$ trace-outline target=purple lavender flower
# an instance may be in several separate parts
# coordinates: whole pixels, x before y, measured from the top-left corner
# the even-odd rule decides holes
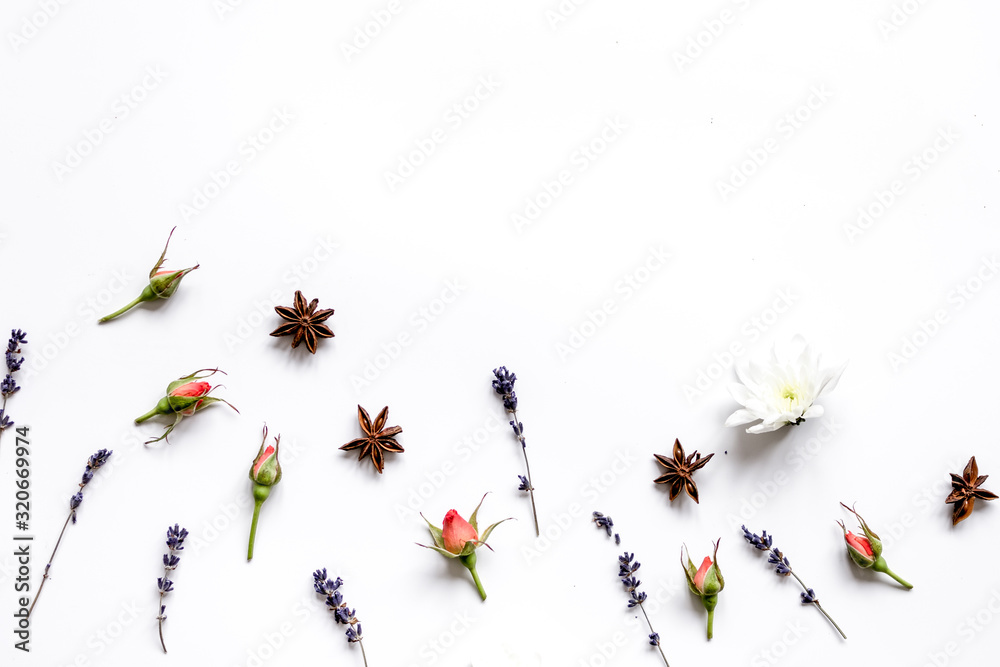
[[[741,526],[746,541],[757,550],[768,551],[768,563],[774,566],[775,573],[779,576],[793,576],[804,590],[800,595],[802,604],[813,604],[829,621],[838,631],[845,640],[846,636],[839,626],[821,606],[814,590],[807,587],[793,570],[788,559],[777,547],[773,547],[773,536],[769,536],[765,530],[760,536],[750,532],[745,526]]]
[[[166,542],[168,553],[163,555],[164,576],[157,579],[157,586],[160,598],[159,613],[157,617],[159,628],[159,636],[164,653],[167,653],[164,640],[162,626],[167,617],[165,613],[164,596],[173,590],[173,582],[168,577],[170,571],[176,569],[181,559],[175,554],[183,549],[183,543],[189,532],[176,524],[167,528],[167,535]]]
[[[328,577],[327,570],[324,568],[313,573],[314,583],[314,589],[317,594],[324,596],[327,609],[332,612],[337,623],[349,626],[345,634],[349,643],[358,643],[361,649],[365,667],[367,667],[367,661],[365,651],[363,646],[362,627],[355,615],[355,610],[350,609],[346,604],[339,590],[344,582],[339,576],[334,581]]]
[[[491,382],[496,393],[501,396],[505,410],[513,417],[509,423],[515,436],[522,447],[522,452],[525,462],[526,476],[518,475],[520,483],[517,490],[528,492],[532,510],[536,536],[540,536],[536,507],[533,492],[535,488],[532,483],[530,468],[526,451],[526,443],[523,424],[517,418],[517,397],[513,387],[517,378],[515,374],[508,371],[504,365],[493,370],[495,379]]]
[[[20,345],[27,343],[26,334],[19,329],[13,329],[5,353],[7,372],[5,376],[0,382],[0,396],[2,396],[2,403],[0,403],[0,433],[8,427],[15,426],[13,422],[6,413],[6,404],[9,397],[20,390],[13,376],[21,367],[24,361],[24,357],[18,358],[17,355],[21,352]]]
[[[657,648],[665,665],[669,667],[669,663],[660,644],[660,636],[653,628],[643,605],[647,598],[646,593],[640,590],[641,581],[635,576],[641,565],[635,558],[635,554],[626,551],[618,557],[619,572],[618,576],[628,595],[627,602],[627,608],[632,609],[638,607],[642,612],[650,631],[649,638],[649,643]],[[598,511],[593,511],[592,519],[597,527],[606,531],[607,535],[611,538],[614,523],[611,518]],[[615,545],[620,545],[620,537],[619,533],[614,533]]]
[[[70,498],[70,512],[59,535],[52,553],[44,569],[42,581],[39,586],[28,612],[29,619],[46,581],[49,577],[48,573],[67,527],[71,521],[75,524],[77,511],[83,501],[83,490],[93,477],[93,471],[103,466],[112,454],[112,450],[101,449],[89,458],[81,481],[78,485],[80,490]]]

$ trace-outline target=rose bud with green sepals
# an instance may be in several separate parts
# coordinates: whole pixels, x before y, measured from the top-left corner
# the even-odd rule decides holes
[[[141,423],[157,415],[174,415],[174,421],[159,438],[149,440],[144,444],[149,444],[166,438],[183,418],[191,416],[196,412],[213,403],[222,401],[238,412],[236,408],[223,399],[207,395],[216,388],[202,380],[218,372],[226,374],[218,369],[201,369],[168,384],[165,397],[160,399],[155,407],[143,415],[135,419],[135,423]]]
[[[486,541],[496,526],[510,518],[499,521],[489,526],[480,534],[478,530],[477,516],[480,507],[486,496],[484,495],[467,522],[455,509],[449,510],[445,516],[442,528],[435,527],[421,514],[428,526],[434,542],[433,546],[419,544],[417,545],[432,549],[449,558],[457,558],[470,572],[482,599],[486,600],[486,593],[478,575],[476,567],[477,559],[475,551],[481,546],[487,546]]]
[[[717,562],[717,551],[721,538],[715,543],[712,557],[705,557],[700,567],[696,569],[687,552],[686,545],[682,548],[681,561],[691,592],[700,598],[708,613],[707,636],[709,640],[713,638],[714,611],[718,601],[718,593],[723,590],[725,582]]]
[[[882,555],[883,547],[878,535],[871,530],[865,520],[852,508],[840,503],[843,507],[854,514],[859,521],[864,537],[859,536],[847,530],[843,522],[837,522],[843,530],[845,542],[849,555],[854,563],[864,569],[869,569],[886,574],[895,580],[907,589],[913,589],[912,585],[894,573],[888,566]]]
[[[145,287],[137,298],[122,308],[100,319],[100,323],[106,322],[117,317],[131,309],[140,303],[157,299],[166,299],[173,295],[185,275],[198,268],[200,265],[178,270],[161,270],[172,233],[176,230],[176,226],[171,232],[160,258],[149,274],[149,284]]]
[[[252,560],[257,526],[261,506],[266,501],[270,494],[272,486],[276,485],[281,479],[282,473],[278,457],[278,451],[280,443],[280,435],[276,437],[273,445],[266,444],[268,430],[265,424],[262,445],[250,469],[249,476],[252,483],[252,491],[255,503],[250,533],[247,558],[248,561]]]

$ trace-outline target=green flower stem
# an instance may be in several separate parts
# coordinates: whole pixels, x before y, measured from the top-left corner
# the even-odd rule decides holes
[[[147,420],[161,413],[160,412],[158,406],[141,416],[135,419],[135,423],[142,423]]]
[[[908,582],[892,571],[888,566],[885,560],[880,556],[876,561],[873,567],[874,570],[888,575],[907,589],[912,589],[913,585]]]
[[[709,640],[713,639],[714,616],[714,611],[718,602],[718,594],[714,594],[710,595],[702,595],[702,603],[708,613],[707,630],[707,639]]]
[[[475,551],[467,556],[461,556],[459,559],[464,566],[471,572],[474,582],[481,596],[482,600],[486,601],[487,595],[476,570],[476,563],[477,559]]]
[[[254,484],[253,492],[255,503],[250,532],[247,557],[248,562],[252,560],[256,533],[259,515],[262,504],[268,498],[270,491],[270,487],[258,484]]]
[[[141,423],[159,414],[168,414],[175,413],[175,410],[171,407],[169,398],[164,396],[153,409],[141,416],[135,419],[135,423]]]
[[[151,287],[147,285],[136,299],[120,309],[100,319],[98,323],[104,323],[121,315],[141,303],[156,298],[156,296]]]

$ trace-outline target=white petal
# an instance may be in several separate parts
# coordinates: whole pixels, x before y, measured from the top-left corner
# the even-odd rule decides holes
[[[758,377],[754,374],[750,364],[746,365],[740,365],[736,366],[736,373],[740,382],[753,392],[755,392],[758,386]]]
[[[844,362],[838,369],[828,371],[828,375],[824,378],[817,392],[816,393],[817,397],[821,395],[825,392],[833,391],[836,387],[842,375],[846,368],[848,362]]]
[[[823,415],[825,411],[823,406],[814,404],[802,413],[802,417],[805,419],[810,419],[817,418]]]
[[[746,430],[747,433],[760,434],[775,431],[785,426],[785,422],[765,422],[751,427]]]
[[[741,409],[736,411],[728,417],[725,423],[725,426],[730,427],[744,424],[758,420],[761,417],[750,411],[745,409]]]
[[[753,398],[748,390],[744,385],[736,383],[731,383],[728,388],[730,395],[739,403],[744,406]]]

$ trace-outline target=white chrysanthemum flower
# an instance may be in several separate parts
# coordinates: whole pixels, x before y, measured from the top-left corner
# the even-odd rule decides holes
[[[838,367],[822,367],[820,356],[814,354],[802,336],[795,336],[786,350],[779,352],[778,345],[774,346],[769,364],[761,365],[751,362],[742,368],[738,365],[736,371],[741,384],[731,383],[729,390],[734,399],[744,407],[728,417],[725,426],[736,426],[760,420],[760,422],[746,429],[748,433],[758,434],[774,431],[788,424],[800,424],[806,419],[820,417],[824,412],[823,407],[814,403],[819,397],[835,388],[846,366],[846,362]]]

